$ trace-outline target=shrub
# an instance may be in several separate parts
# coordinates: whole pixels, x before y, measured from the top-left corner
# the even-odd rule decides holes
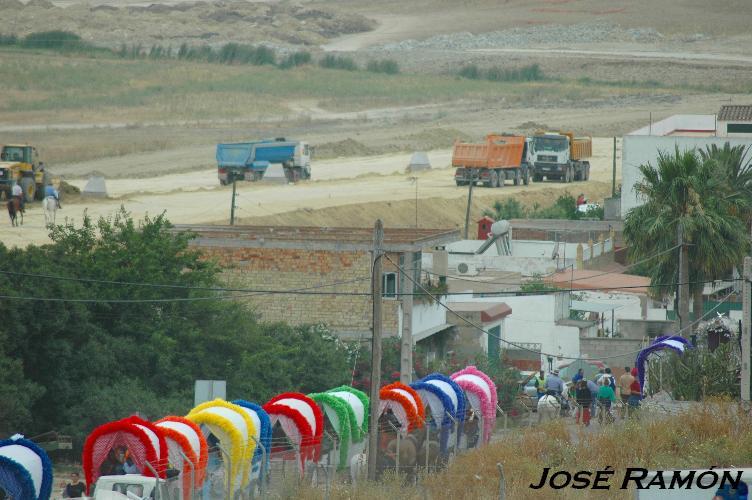
[[[87,44],[81,40],[80,36],[71,32],[59,30],[47,31],[32,33],[26,36],[21,43],[22,47],[30,48],[68,50],[75,50],[87,47]]]
[[[271,49],[264,46],[253,46],[234,43],[228,43],[221,47],[217,56],[218,62],[225,64],[247,64],[260,65],[269,64],[273,65],[276,61],[276,53]]]
[[[287,69],[311,63],[312,58],[311,53],[307,51],[299,51],[288,55],[277,65],[281,69]]]
[[[397,61],[392,59],[386,59],[382,60],[373,60],[369,61],[366,67],[367,71],[378,73],[393,74],[398,74],[400,71],[399,65]]]
[[[17,36],[12,34],[10,35],[6,35],[0,34],[0,46],[10,46],[17,45],[18,43],[18,38]]]
[[[466,65],[461,68],[458,73],[460,77],[470,79],[476,80],[481,78],[481,72],[477,65],[472,64],[470,65]]]
[[[458,73],[460,77],[477,80],[478,79],[501,82],[516,82],[539,81],[546,79],[538,64],[533,64],[519,68],[509,69],[496,66],[482,70],[475,64],[462,67]]]
[[[358,66],[352,58],[341,56],[337,56],[330,54],[328,54],[319,61],[319,65],[323,68],[330,69],[338,69],[343,70],[354,71],[358,69]]]

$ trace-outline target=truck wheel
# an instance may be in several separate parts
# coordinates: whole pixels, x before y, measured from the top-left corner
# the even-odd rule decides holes
[[[495,188],[499,186],[499,177],[497,172],[495,171],[491,171],[489,175],[489,181],[486,185],[486,187],[488,187]]]
[[[542,176],[538,174],[534,174],[533,177],[533,181],[536,182],[541,182],[542,180]]]
[[[590,174],[590,167],[589,162],[587,162],[585,167],[584,174],[584,179],[585,181],[589,180]]]
[[[524,185],[529,185],[530,181],[530,176],[528,171],[526,169],[525,172],[523,174],[523,181]]]
[[[25,177],[21,179],[20,185],[23,191],[24,195],[24,201],[27,203],[33,202],[36,192],[36,185],[33,179],[29,177]]]
[[[521,183],[521,173],[519,169],[518,168],[515,172],[515,175],[513,180],[513,184],[516,186],[520,185]]]
[[[458,187],[467,185],[467,182],[458,180],[455,180],[456,186]]]

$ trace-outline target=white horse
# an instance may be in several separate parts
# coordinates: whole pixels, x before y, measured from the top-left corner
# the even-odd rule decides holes
[[[556,419],[560,416],[562,405],[556,397],[552,395],[543,395],[538,401],[537,408],[538,418],[540,423]]]
[[[46,196],[42,202],[42,206],[44,213],[45,221],[45,225],[55,224],[56,216],[56,212],[58,207],[57,200],[52,196]]]

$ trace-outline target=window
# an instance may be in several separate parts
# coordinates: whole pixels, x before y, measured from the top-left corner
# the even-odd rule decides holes
[[[396,298],[397,294],[397,273],[393,272],[383,273],[382,292],[382,297],[387,298]]]
[[[727,126],[727,133],[752,133],[752,123],[728,123]]]

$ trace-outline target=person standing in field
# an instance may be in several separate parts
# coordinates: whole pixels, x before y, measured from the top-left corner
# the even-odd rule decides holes
[[[635,378],[631,373],[630,367],[624,367],[624,373],[619,380],[619,388],[620,398],[623,404],[620,412],[622,419],[626,419],[628,415],[628,405],[631,394],[631,388],[632,384],[635,380]]]

